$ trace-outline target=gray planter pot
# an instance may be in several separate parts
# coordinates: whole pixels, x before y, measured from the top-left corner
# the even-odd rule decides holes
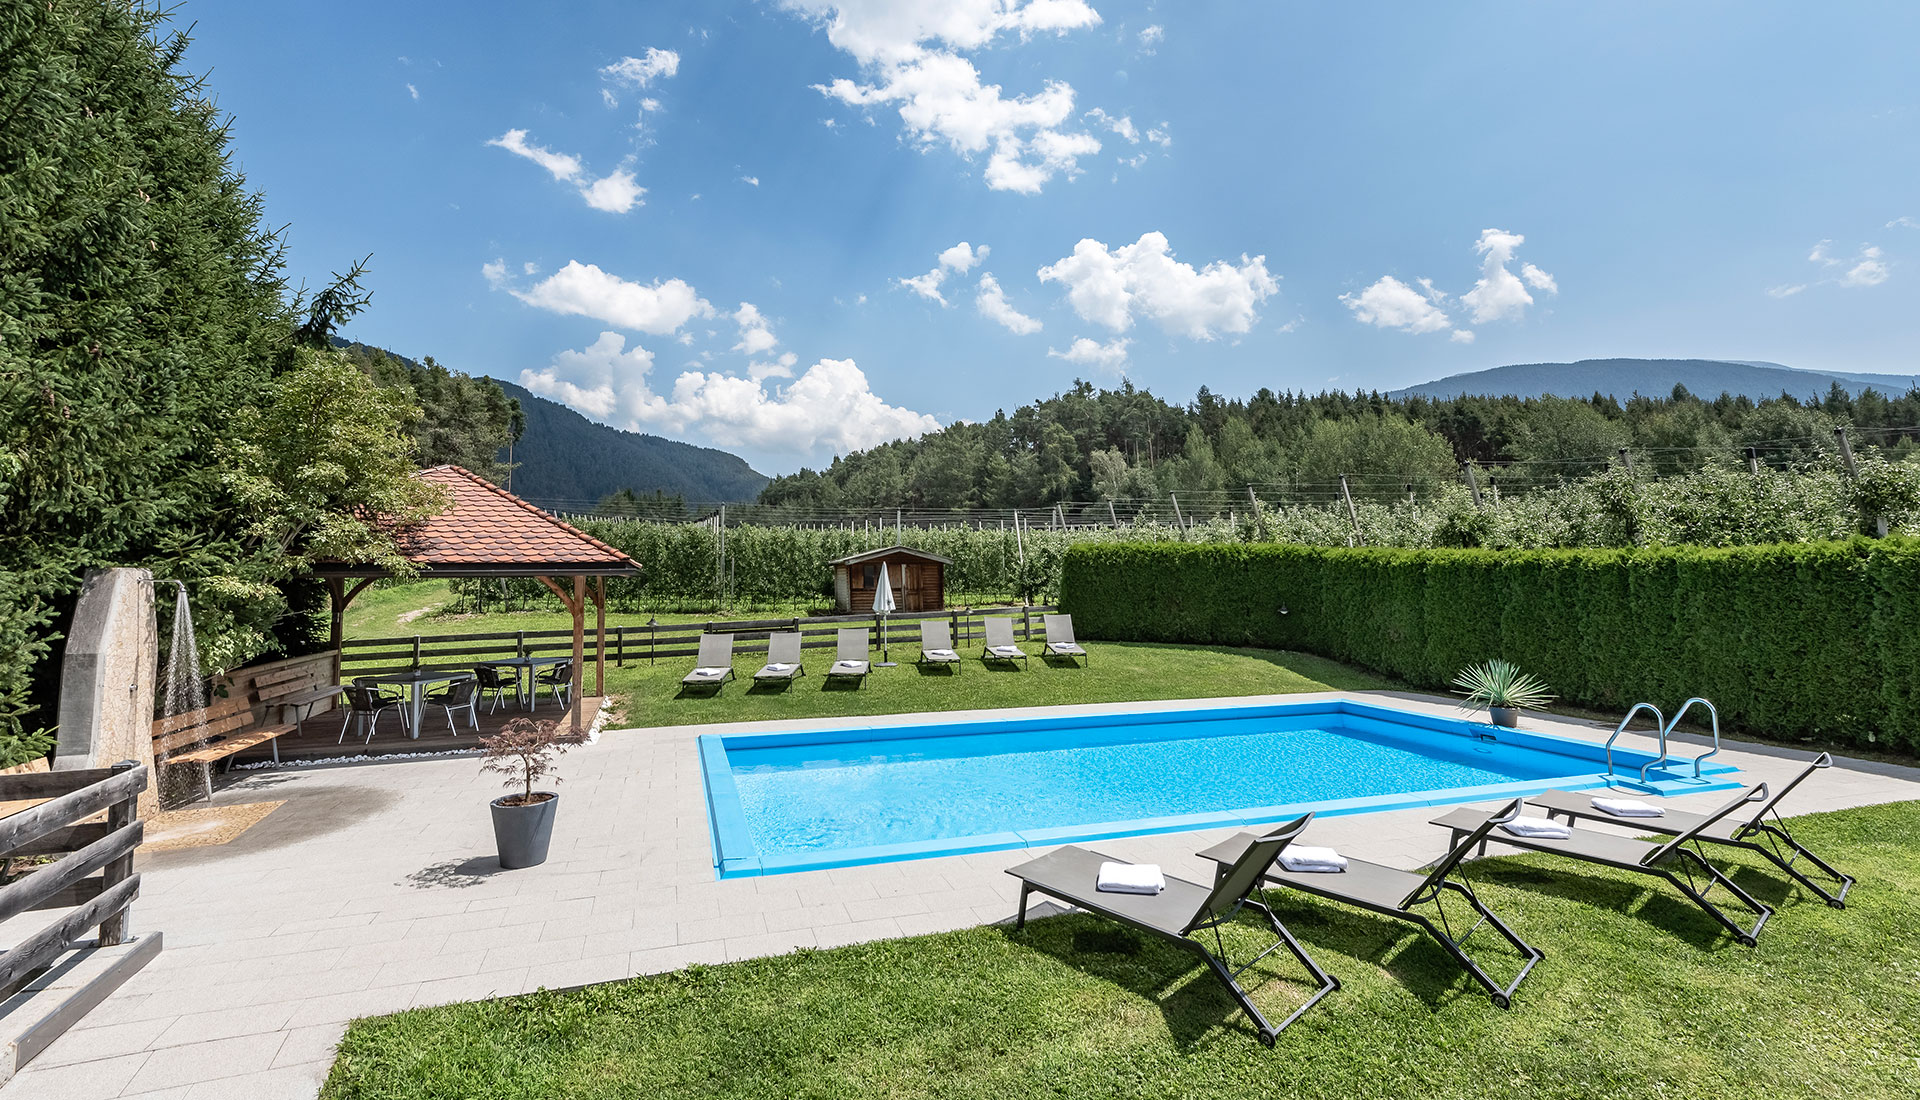
[[[1494,706],[1489,708],[1493,725],[1509,728],[1517,728],[1520,712],[1519,708]]]
[[[506,795],[490,804],[500,864],[505,870],[539,865],[547,859],[558,799],[554,792],[534,792],[549,795],[545,800],[526,806],[503,805]]]

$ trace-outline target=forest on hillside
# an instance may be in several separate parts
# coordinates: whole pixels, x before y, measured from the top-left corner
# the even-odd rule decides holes
[[[1058,502],[1163,502],[1173,492],[1200,505],[1244,501],[1246,486],[1258,487],[1264,499],[1300,502],[1338,498],[1343,474],[1356,500],[1387,500],[1461,481],[1463,464],[1510,492],[1562,484],[1618,464],[1622,448],[1639,473],[1657,477],[1752,464],[1779,470],[1831,460],[1839,446],[1834,429],[1846,427],[1850,445],[1899,462],[1920,446],[1920,389],[1891,398],[1871,389],[1856,397],[1836,385],[1823,397],[1699,397],[1678,386],[1666,396],[1629,398],[1389,397],[1377,392],[1294,394],[1262,389],[1247,400],[1221,398],[1203,386],[1189,405],[1175,405],[1127,382],[1112,390],[1078,382],[1065,392],[986,420],[840,457],[824,470],[806,469],[771,481],[758,498],[769,516],[906,507],[922,512],[1045,508]]]

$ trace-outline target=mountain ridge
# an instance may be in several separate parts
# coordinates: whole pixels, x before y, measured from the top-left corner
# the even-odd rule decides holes
[[[1698,396],[1711,399],[1723,392],[1759,399],[1787,393],[1797,398],[1822,397],[1836,382],[1854,396],[1870,388],[1895,397],[1920,384],[1920,372],[1913,376],[1806,370],[1765,361],[1613,358],[1557,363],[1511,364],[1453,375],[1388,392],[1393,397],[1516,396],[1588,397],[1597,392],[1623,400],[1635,393],[1665,397],[1677,383]]]

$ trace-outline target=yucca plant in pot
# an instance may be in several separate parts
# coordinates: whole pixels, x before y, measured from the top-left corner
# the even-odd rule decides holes
[[[1492,659],[1462,670],[1453,680],[1456,692],[1465,696],[1464,706],[1488,708],[1493,724],[1509,728],[1517,727],[1520,710],[1539,708],[1555,698],[1539,678],[1521,671],[1511,662],[1501,659]]]
[[[559,740],[558,721],[514,718],[496,736],[480,739],[484,769],[509,776],[505,785],[519,791],[491,801],[491,812],[500,864],[507,869],[535,866],[546,861],[559,796],[553,791],[535,791],[534,783],[553,774],[556,758],[568,746]]]

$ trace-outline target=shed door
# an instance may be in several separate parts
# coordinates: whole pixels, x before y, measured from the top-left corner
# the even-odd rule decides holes
[[[915,582],[917,566],[904,562],[899,565],[900,582],[897,596],[902,611],[917,611],[922,610],[918,591]]]

